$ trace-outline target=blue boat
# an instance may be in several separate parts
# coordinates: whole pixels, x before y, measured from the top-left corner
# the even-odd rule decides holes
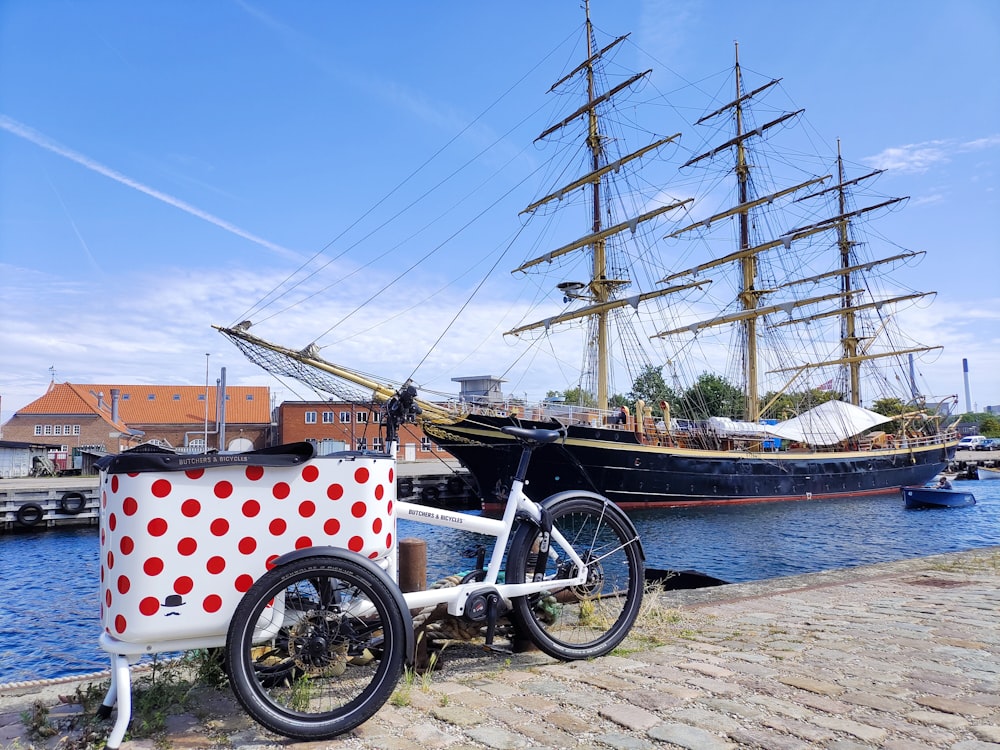
[[[976,504],[975,498],[971,492],[925,487],[904,487],[902,490],[905,508],[955,508],[968,507]]]

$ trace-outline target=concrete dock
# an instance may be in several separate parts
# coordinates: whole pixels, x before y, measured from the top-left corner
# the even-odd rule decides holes
[[[945,748],[956,750],[1000,749],[1000,547],[701,590],[663,592],[649,597],[639,625],[616,653],[593,661],[560,663],[535,653],[498,657],[468,645],[445,649],[442,669],[402,685],[375,717],[348,735],[326,742],[294,742],[265,732],[240,711],[228,689],[199,688],[168,718],[166,732],[157,737],[126,740],[122,749],[207,748],[300,750],[430,748],[612,748],[618,750],[653,748],[767,748],[771,750],[883,748],[894,750]],[[83,710],[71,700],[80,680],[32,685],[0,686],[0,748],[92,747],[80,743],[81,730],[68,727]],[[49,739],[31,740],[21,714],[37,701],[51,709],[47,721],[59,730]]]

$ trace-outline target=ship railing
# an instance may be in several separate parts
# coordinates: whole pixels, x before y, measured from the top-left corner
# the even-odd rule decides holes
[[[533,404],[518,400],[508,400],[500,402],[453,401],[447,403],[449,413],[457,417],[465,414],[498,417],[509,417],[528,420],[556,420],[564,424],[618,427],[631,430],[633,421],[630,415],[627,425],[618,425],[616,421],[618,409],[601,410],[595,407],[578,405],[555,401],[545,401]]]

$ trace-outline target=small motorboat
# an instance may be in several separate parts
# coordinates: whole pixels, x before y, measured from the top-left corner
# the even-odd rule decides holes
[[[978,480],[989,480],[993,479],[1000,480],[1000,468],[987,467],[978,465],[977,470]]]
[[[904,487],[902,490],[905,508],[955,508],[968,507],[976,504],[975,496],[970,492],[934,487]]]

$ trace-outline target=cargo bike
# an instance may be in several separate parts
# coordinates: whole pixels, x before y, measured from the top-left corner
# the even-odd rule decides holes
[[[505,427],[506,435],[522,444],[521,460],[500,519],[397,501],[395,452],[399,427],[419,414],[414,387],[406,385],[382,406],[387,453],[344,452],[318,457],[309,442],[244,453],[185,455],[168,452],[126,452],[106,459],[101,466],[101,647],[112,656],[111,686],[98,713],[105,718],[118,709],[106,747],[119,748],[131,718],[131,665],[144,655],[214,648],[224,648],[225,668],[235,695],[251,717],[270,731],[298,740],[328,739],[364,723],[386,702],[416,652],[412,613],[444,604],[449,615],[479,624],[486,649],[501,650],[493,642],[501,617],[549,656],[567,661],[604,655],[623,640],[636,619],[643,594],[644,558],[640,540],[629,518],[605,497],[586,491],[567,491],[537,502],[526,496],[524,479],[534,447],[566,437],[562,431]],[[397,522],[398,518],[493,536],[493,551],[459,585],[405,593],[398,588]]]

